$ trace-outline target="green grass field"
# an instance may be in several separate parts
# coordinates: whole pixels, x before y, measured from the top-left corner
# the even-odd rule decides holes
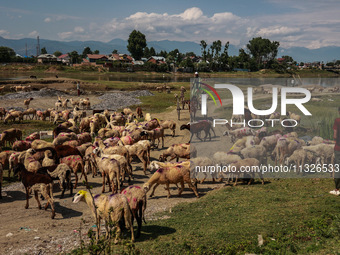
[[[249,186],[243,185],[236,187],[227,187],[213,191],[193,203],[180,205],[173,208],[172,213],[166,213],[171,218],[151,222],[143,227],[142,239],[136,243],[136,250],[142,254],[243,254],[247,253],[264,254],[340,254],[340,198],[328,194],[329,190],[333,189],[334,185],[332,179],[282,179],[280,180],[268,180],[264,186],[257,184]],[[262,235],[264,242],[262,246],[258,246],[258,235]]]

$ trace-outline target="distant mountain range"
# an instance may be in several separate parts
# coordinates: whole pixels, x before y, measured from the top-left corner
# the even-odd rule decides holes
[[[99,50],[100,54],[110,54],[115,49],[120,53],[128,53],[127,48],[127,41],[120,39],[114,39],[108,42],[90,41],[73,41],[67,42],[50,40],[40,39],[40,48],[45,47],[48,53],[54,53],[55,51],[59,51],[65,53],[76,51],[80,54],[82,53],[85,47],[90,47],[92,51]],[[288,55],[298,62],[309,62],[320,61],[327,62],[340,59],[340,47],[331,46],[312,50],[304,47],[280,48],[278,56]],[[150,41],[146,43],[148,47],[154,47],[155,51],[158,52],[164,50],[168,52],[177,49],[182,53],[193,52],[198,55],[201,55],[201,48],[198,43],[186,41],[186,42],[164,40],[160,41]],[[32,38],[14,39],[6,39],[0,36],[0,46],[4,46],[12,48],[17,53],[23,56],[26,55],[26,44],[27,46],[27,55],[36,55],[36,50],[37,40]],[[228,52],[230,56],[238,55],[239,47],[230,44]]]

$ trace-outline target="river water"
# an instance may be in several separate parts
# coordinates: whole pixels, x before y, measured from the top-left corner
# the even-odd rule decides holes
[[[125,73],[99,74],[92,74],[66,73],[62,73],[60,76],[67,78],[78,79],[82,80],[103,81],[117,81],[134,82],[157,83],[180,82],[190,82],[190,77],[183,77],[172,75],[166,74],[162,76],[160,75],[142,75]],[[231,77],[217,79],[227,83],[238,85],[249,85],[256,86],[260,85],[269,84],[287,86],[300,86],[319,85],[325,87],[340,86],[340,78],[270,78],[261,78]],[[0,73],[0,80],[6,80],[27,79],[32,74],[24,73],[8,74],[4,73]],[[56,74],[43,73],[39,73],[37,78],[54,78]]]

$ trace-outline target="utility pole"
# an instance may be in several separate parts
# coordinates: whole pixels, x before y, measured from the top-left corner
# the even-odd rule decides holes
[[[40,47],[39,36],[37,36],[37,43],[36,49],[37,51],[36,56],[37,58],[40,54]]]

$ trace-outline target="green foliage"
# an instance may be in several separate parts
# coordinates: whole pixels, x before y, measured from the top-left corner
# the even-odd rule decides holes
[[[88,47],[84,48],[82,55],[82,58],[86,58],[88,54],[93,54],[93,53],[90,48],[91,47]]]
[[[140,60],[143,55],[144,48],[146,47],[146,39],[144,34],[139,31],[133,30],[130,34],[129,36],[127,48],[130,53],[135,60]]]
[[[15,58],[15,54],[14,50],[8,47],[2,46],[0,46],[0,62],[11,62],[12,59]]]
[[[44,46],[41,50],[41,54],[47,54],[47,51],[45,47]]]
[[[92,53],[95,54],[99,54],[101,52],[98,50],[96,50]]]
[[[203,40],[201,40],[200,42],[201,50],[202,48],[202,53],[203,61],[206,62],[206,57],[207,51],[206,53],[207,43]]]
[[[58,51],[57,51],[53,53],[56,57],[58,57],[62,55],[62,52]]]
[[[246,46],[249,53],[253,59],[254,59],[257,66],[256,70],[258,70],[264,68],[270,67],[270,66],[275,58],[276,58],[278,50],[280,43],[276,41],[271,42],[269,39],[267,39],[260,37],[259,37],[251,39],[248,44]]]
[[[73,64],[81,63],[81,59],[82,60],[80,55],[79,55],[77,51],[71,51],[73,52],[69,53],[68,54],[70,58],[70,63]]]

